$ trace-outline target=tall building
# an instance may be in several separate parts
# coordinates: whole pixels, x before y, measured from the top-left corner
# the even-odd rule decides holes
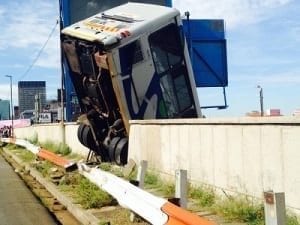
[[[19,111],[22,112],[26,110],[34,110],[35,108],[35,96],[37,95],[39,98],[41,109],[42,107],[43,109],[46,104],[46,82],[44,81],[19,81],[18,84],[18,93],[19,107]]]
[[[0,98],[0,120],[6,120],[10,119],[10,101],[8,100],[1,100]]]

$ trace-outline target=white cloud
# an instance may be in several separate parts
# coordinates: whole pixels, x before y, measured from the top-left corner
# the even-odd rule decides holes
[[[9,78],[5,78],[7,79],[7,84],[0,84],[0,99],[5,100],[10,100],[10,89]],[[13,105],[18,105],[18,89],[17,85],[13,85],[12,87],[13,93]]]
[[[235,75],[230,77],[230,81],[239,82],[246,82],[247,84],[254,83],[252,84],[271,85],[277,85],[284,86],[299,85],[300,83],[300,78],[299,73],[291,72],[287,72],[285,73],[270,74],[242,75],[238,75],[240,76]]]
[[[173,0],[173,6],[178,9],[183,13],[186,11],[190,11],[191,15],[191,18],[198,19],[225,19],[227,27],[228,29],[234,28],[240,25],[244,25],[256,23],[261,21],[269,17],[269,14],[272,9],[286,5],[295,0],[229,0],[209,0],[211,1],[203,0],[188,0],[184,1],[180,0]]]
[[[58,3],[50,1],[35,1],[32,0],[28,1],[16,1],[18,2],[10,1],[0,9],[0,21],[3,31],[0,38],[0,49],[6,50],[12,48],[19,49],[28,53],[27,58],[31,59],[33,60],[47,39],[56,22],[58,15]],[[55,67],[59,67],[59,65],[52,62],[59,62],[58,46],[50,40],[44,52],[45,59],[41,59],[41,62],[46,60],[52,63],[40,63],[37,65],[50,68]],[[52,38],[54,41],[58,40],[59,32],[55,32]]]
[[[56,69],[60,68],[60,47],[59,32],[59,28],[57,27],[55,32],[53,36],[49,41],[40,57],[36,63],[35,65],[38,66],[43,67],[58,68]]]

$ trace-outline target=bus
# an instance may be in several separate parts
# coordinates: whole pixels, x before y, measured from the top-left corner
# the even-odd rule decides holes
[[[201,112],[197,95],[195,81],[186,43],[184,38],[181,17],[179,11],[173,8],[152,4],[134,3],[130,2],[104,11],[66,27],[62,31],[62,46],[64,57],[67,62],[71,80],[78,98],[82,114],[79,119],[81,124],[78,129],[78,137],[81,143],[89,148],[105,162],[114,162],[121,165],[127,164],[129,120],[138,119],[201,118]]]

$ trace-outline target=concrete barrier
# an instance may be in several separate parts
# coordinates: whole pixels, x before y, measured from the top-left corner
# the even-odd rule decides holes
[[[200,184],[207,184],[229,193],[241,193],[262,198],[262,192],[268,190],[279,192],[285,192],[287,206],[299,214],[300,211],[300,118],[292,117],[264,118],[245,118],[231,119],[205,119],[171,120],[131,121],[130,125],[129,152],[129,157],[136,161],[147,160],[150,168],[154,168],[165,175],[173,176],[175,169],[183,169],[188,171],[188,177],[190,181]]]
[[[246,118],[216,119],[203,119],[130,121],[129,157],[136,161],[147,160],[150,167],[173,179],[175,169],[182,169],[187,170],[189,180],[194,183],[210,185],[226,192],[241,193],[261,198],[263,191],[285,192],[287,207],[300,214],[300,117]],[[16,138],[30,138],[37,134],[40,142],[50,140],[58,143],[62,141],[62,127],[58,124],[50,124],[48,125],[35,125],[31,127],[15,129]],[[73,152],[86,156],[89,150],[79,142],[77,136],[77,125],[73,123],[65,123],[65,141],[72,148]]]
[[[82,145],[79,141],[77,137],[77,129],[79,125],[75,123],[65,123],[63,127],[61,124],[54,123],[52,124],[37,124],[29,127],[19,128],[14,129],[14,132],[17,138],[26,139],[31,139],[37,136],[39,142],[44,143],[42,142],[51,141],[57,143],[62,143],[63,139],[65,139],[65,143],[71,148],[73,153],[76,153],[85,156],[87,156],[89,149]],[[62,130],[65,129],[65,133],[64,130]]]

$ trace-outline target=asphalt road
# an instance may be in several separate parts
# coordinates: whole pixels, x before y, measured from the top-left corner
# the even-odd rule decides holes
[[[57,225],[57,223],[52,217],[49,213],[30,191],[24,183],[0,154],[0,225]]]

